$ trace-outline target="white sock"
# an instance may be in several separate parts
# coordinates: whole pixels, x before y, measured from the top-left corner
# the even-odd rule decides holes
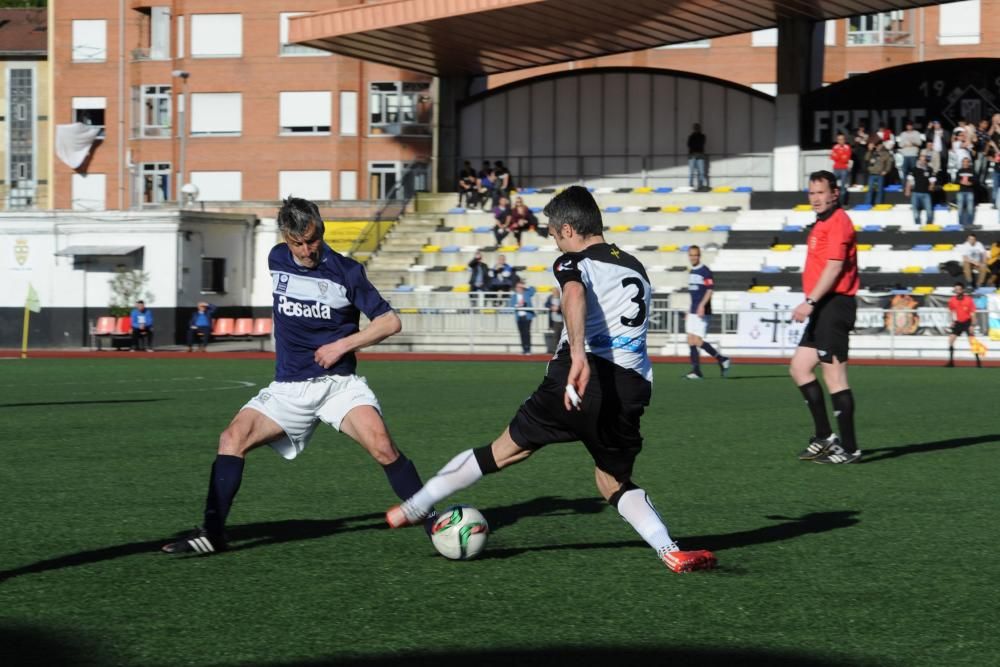
[[[420,513],[421,517],[426,515],[433,506],[445,498],[477,482],[483,475],[472,449],[468,449],[458,454],[450,461],[415,494],[406,503],[410,509]]]
[[[677,546],[670,537],[667,528],[643,489],[637,488],[628,491],[621,495],[617,507],[619,513],[654,550],[661,554],[666,552],[679,550]]]

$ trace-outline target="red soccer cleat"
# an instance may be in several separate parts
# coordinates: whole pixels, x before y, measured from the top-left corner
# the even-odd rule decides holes
[[[705,570],[714,568],[717,563],[716,558],[712,552],[705,550],[697,550],[693,551],[673,551],[662,554],[662,561],[672,572],[679,573],[689,572],[697,570]]]

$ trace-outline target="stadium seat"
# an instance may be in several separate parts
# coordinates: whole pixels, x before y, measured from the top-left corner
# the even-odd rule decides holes
[[[954,245],[949,243],[939,243],[934,245],[932,249],[935,251],[949,251],[954,249]]]
[[[856,211],[865,211],[872,210],[872,205],[868,204],[860,204],[853,206],[851,210]]]
[[[669,205],[662,207],[662,211],[666,213],[677,213],[681,211],[681,207],[674,205]]]
[[[248,318],[237,318],[234,323],[233,336],[248,336],[252,335],[254,323],[253,318],[246,317]]]
[[[253,319],[252,336],[270,336],[272,331],[272,321],[271,317],[262,317]]]
[[[117,317],[114,333],[116,335],[130,335],[132,330],[131,320],[130,316]]]
[[[927,224],[920,227],[920,230],[925,231],[937,232],[942,230],[941,226],[936,224]]]
[[[464,214],[466,213],[466,209],[461,207],[455,207],[448,210],[447,213],[452,214]]]
[[[441,251],[441,246],[429,244],[422,247],[421,251],[425,253],[435,253]]]
[[[687,206],[683,207],[682,211],[686,213],[696,213],[701,211],[703,207],[695,206]]]
[[[934,247],[930,244],[917,244],[912,246],[911,251],[929,251]]]
[[[672,192],[673,190],[671,187],[663,186],[659,187],[658,187],[653,191],[656,193],[662,194],[666,194]]]
[[[116,318],[112,316],[103,316],[98,318],[96,325],[93,331],[93,335],[109,335],[115,332]]]
[[[801,212],[811,211],[812,209],[811,205],[807,204],[798,204],[792,209],[795,211],[803,211]]]
[[[631,231],[636,232],[647,232],[651,229],[649,225],[635,225],[631,227]]]
[[[608,206],[605,210],[606,213],[615,213],[623,211],[621,206]]]
[[[733,189],[733,192],[742,193],[748,193],[752,192],[752,187],[748,186],[738,186]]]
[[[215,337],[226,337],[232,335],[234,330],[235,324],[234,318],[216,318],[213,323],[212,336]]]

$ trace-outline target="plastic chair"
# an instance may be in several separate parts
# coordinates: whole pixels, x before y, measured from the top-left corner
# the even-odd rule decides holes
[[[216,318],[213,325],[212,333],[212,337],[226,337],[233,334],[235,322],[233,318]]]
[[[131,335],[132,329],[131,320],[130,316],[117,317],[115,328],[113,332],[114,335]]]
[[[253,318],[237,318],[235,322],[233,333],[234,336],[251,336],[253,331],[254,322]]]

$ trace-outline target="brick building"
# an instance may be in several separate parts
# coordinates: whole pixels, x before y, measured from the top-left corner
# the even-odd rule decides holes
[[[180,186],[189,181],[198,188],[197,198],[204,201],[274,200],[292,193],[318,200],[378,199],[386,194],[411,163],[425,162],[431,154],[432,103],[430,77],[286,43],[289,16],[357,2],[353,0],[305,0],[295,3],[279,0],[89,0],[85,2],[49,0],[54,70],[53,117],[56,124],[80,123],[104,126],[103,136],[93,147],[90,158],[76,171],[56,159],[53,171],[53,206],[59,209],[135,209],[177,200]]]

